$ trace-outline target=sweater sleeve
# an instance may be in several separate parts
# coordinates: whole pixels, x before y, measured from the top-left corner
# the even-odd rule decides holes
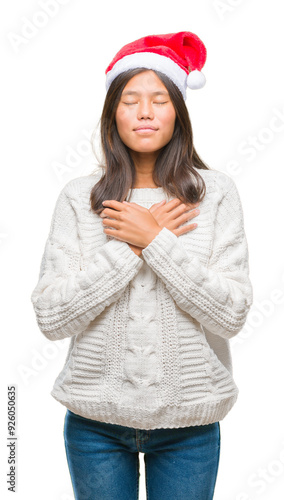
[[[240,197],[234,181],[227,175],[221,194],[218,200],[216,217],[212,224],[213,233],[211,254],[209,259],[208,266],[204,265],[197,256],[186,250],[177,236],[165,227],[160,232],[142,252],[145,260],[162,280],[172,297],[180,308],[189,314],[210,331],[224,338],[229,339],[236,335],[242,329],[253,300],[253,290],[249,275],[249,260],[247,240],[245,234],[243,212]]]
[[[40,268],[38,282],[31,295],[31,299],[36,316],[37,323],[42,333],[50,340],[58,340],[78,334],[85,330],[89,324],[93,320],[108,306],[120,297],[128,284],[139,271],[144,262],[132,251],[126,242],[114,239],[109,241],[99,248],[92,262],[82,271],[81,266],[81,256],[76,213],[72,204],[73,191],[71,180],[62,190],[58,197],[52,217],[50,231],[45,246]]]

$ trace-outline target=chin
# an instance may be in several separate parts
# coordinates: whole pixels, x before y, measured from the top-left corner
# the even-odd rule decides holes
[[[138,153],[155,153],[161,150],[164,146],[165,145],[152,146],[154,145],[144,144],[139,144],[129,148]]]

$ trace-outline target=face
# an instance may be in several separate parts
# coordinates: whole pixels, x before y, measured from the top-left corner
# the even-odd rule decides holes
[[[116,124],[119,135],[124,144],[133,151],[140,153],[153,153],[158,151],[170,141],[174,132],[176,113],[168,92],[165,86],[153,71],[148,70],[134,76],[128,82],[124,88],[116,112]]]

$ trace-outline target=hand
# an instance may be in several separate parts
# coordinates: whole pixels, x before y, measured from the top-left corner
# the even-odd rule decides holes
[[[194,208],[199,206],[201,202],[194,203],[184,204],[177,198],[173,200],[165,205],[165,200],[162,201],[151,206],[149,210],[156,220],[161,228],[166,227],[178,236],[187,232],[191,231],[196,228],[197,224],[190,224],[179,229],[173,229],[176,227],[198,215],[199,211],[193,210]],[[134,252],[139,256],[142,254],[142,248],[137,247],[129,245]],[[175,218],[180,215],[183,214],[183,217]],[[174,210],[178,207],[178,211]],[[186,211],[186,213],[182,213]]]
[[[192,223],[186,226],[184,226],[178,229],[177,230],[178,226],[189,220],[190,220],[199,214],[200,210],[195,208],[199,206],[200,202],[184,204],[177,198],[176,198],[165,204],[166,200],[164,200],[151,206],[149,210],[154,217],[161,228],[165,227],[171,231],[177,236],[179,236],[196,228],[197,224],[196,223]]]
[[[141,255],[142,251],[155,237],[161,230],[161,228],[156,221],[148,209],[134,203],[119,202],[115,200],[107,200],[103,203],[106,208],[100,214],[103,218],[104,232],[117,239],[126,242],[134,247],[133,250]]]

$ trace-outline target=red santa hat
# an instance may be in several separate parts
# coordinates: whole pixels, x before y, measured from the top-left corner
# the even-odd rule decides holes
[[[199,89],[205,85],[206,81],[205,77],[201,70],[205,63],[207,54],[205,46],[198,36],[190,32],[178,32],[178,33],[158,35],[151,35],[141,38],[122,47],[109,65],[106,70],[106,89],[108,89],[114,79],[121,73],[127,70],[142,67],[159,71],[163,73],[171,79],[177,86],[186,100],[186,88]]]

